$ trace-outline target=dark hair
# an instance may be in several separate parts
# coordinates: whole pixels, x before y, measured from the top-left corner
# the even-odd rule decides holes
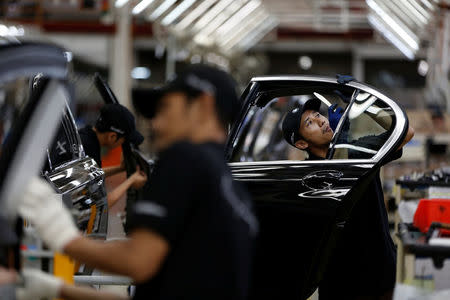
[[[120,139],[121,137],[125,137],[125,135],[111,130],[109,129],[109,125],[105,124],[101,118],[98,118],[94,126],[97,131],[101,133],[110,132],[112,132],[116,134],[117,135],[117,139]]]

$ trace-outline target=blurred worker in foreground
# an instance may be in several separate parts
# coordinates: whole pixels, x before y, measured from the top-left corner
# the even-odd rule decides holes
[[[365,198],[358,201],[352,211],[351,215],[344,228],[343,234],[339,242],[319,287],[319,299],[354,300],[360,299],[381,300],[391,299],[395,283],[396,261],[396,251],[389,231],[389,227],[379,171],[366,189]],[[310,160],[322,160],[326,159],[327,152],[340,116],[329,110],[329,119],[320,113],[321,100],[314,98],[305,102],[302,106],[298,107],[287,113],[283,121],[282,128],[285,140],[294,147],[308,152]],[[387,131],[378,136],[365,136],[347,143],[354,145],[375,150],[379,149],[391,133]],[[387,157],[384,163],[400,158],[402,154],[402,147],[414,136],[414,131],[410,126],[406,135],[396,152]],[[361,154],[356,151],[349,151],[349,158],[371,158],[365,153]],[[382,120],[369,114],[376,122],[382,126]],[[335,110],[340,114],[342,110]]]
[[[125,107],[119,104],[106,104],[101,110],[95,126],[87,126],[79,130],[80,137],[86,154],[95,160],[99,167],[102,167],[101,154],[102,147],[110,150],[120,146],[126,141],[130,142],[137,145],[141,143],[143,138],[141,134],[135,129],[135,119],[131,112]],[[108,207],[112,207],[127,191],[130,188],[138,189],[142,188],[147,180],[147,175],[139,169],[137,165],[137,170],[128,178],[107,195]],[[111,167],[103,168],[106,177],[125,171],[125,166],[122,160],[121,165]]]
[[[82,237],[75,227],[67,210],[51,196],[51,190],[39,180],[34,180],[20,201],[19,212],[34,225],[42,238],[52,249],[64,252],[76,260],[107,272],[131,276],[137,285],[135,299],[246,299],[249,286],[253,241],[258,231],[258,223],[253,213],[248,195],[239,184],[233,181],[230,171],[224,159],[224,145],[228,126],[238,111],[238,101],[233,80],[225,73],[207,66],[197,65],[187,69],[162,89],[153,91],[151,98],[136,104],[138,110],[150,120],[155,134],[155,144],[160,156],[150,179],[151,185],[146,198],[136,203],[130,226],[129,240],[105,243]]]

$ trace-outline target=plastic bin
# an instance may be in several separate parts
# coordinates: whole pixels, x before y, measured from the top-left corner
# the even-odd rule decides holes
[[[450,199],[421,199],[415,213],[413,222],[414,226],[418,228],[421,232],[426,233],[428,230],[432,222],[450,223]],[[442,229],[441,232],[442,235],[450,235],[450,230]]]

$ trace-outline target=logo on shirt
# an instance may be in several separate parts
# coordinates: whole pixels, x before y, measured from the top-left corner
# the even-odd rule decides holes
[[[154,216],[162,218],[166,216],[167,212],[166,208],[160,205],[153,202],[137,202],[135,205],[134,209],[137,214],[140,214]]]

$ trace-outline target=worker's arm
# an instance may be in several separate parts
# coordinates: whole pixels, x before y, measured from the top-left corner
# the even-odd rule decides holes
[[[123,153],[122,152],[121,157],[120,165],[108,167],[102,168],[105,174],[105,177],[108,177],[117,174],[126,170],[125,162],[123,157]]]
[[[108,177],[119,173],[125,171],[125,168],[123,166],[119,165],[118,166],[114,166],[102,168],[105,174],[105,177]]]
[[[54,196],[53,190],[46,182],[39,178],[34,178],[25,190],[25,194],[18,199],[18,213],[33,225],[42,239],[52,250],[64,252],[80,262],[109,272],[128,276],[139,282],[149,279],[157,272],[165,259],[169,250],[169,243],[162,236],[147,229],[139,229],[133,230],[128,240],[108,243],[92,240],[82,236],[77,229],[69,212],[64,206],[60,198]]]
[[[366,114],[372,118],[378,124],[386,130],[389,130],[391,126],[392,122],[392,117],[384,112],[384,111],[379,112],[376,114],[366,110]],[[399,150],[413,138],[414,134],[414,129],[410,126],[409,125],[407,133],[400,146],[396,149]]]
[[[126,300],[131,298],[124,296],[114,294],[102,291],[98,291],[92,288],[76,286],[65,284],[63,284],[60,293],[60,297],[66,300]]]
[[[104,242],[91,240],[84,237],[80,237],[68,243],[63,252],[76,260],[90,266],[95,267],[104,271],[111,273],[123,275],[130,277],[137,283],[147,280],[152,277],[157,273],[165,259],[169,251],[169,245],[167,241],[158,234],[146,229],[139,229],[132,232],[129,239],[124,241]]]
[[[112,207],[127,191],[128,189],[132,187],[136,189],[138,189],[142,188],[147,180],[147,176],[144,172],[140,170],[139,166],[137,166],[137,169],[135,173],[134,173],[128,178],[107,195],[108,207]]]
[[[401,144],[397,149],[398,150],[399,150],[412,139],[415,133],[414,129],[410,126],[409,125],[407,133]]]

